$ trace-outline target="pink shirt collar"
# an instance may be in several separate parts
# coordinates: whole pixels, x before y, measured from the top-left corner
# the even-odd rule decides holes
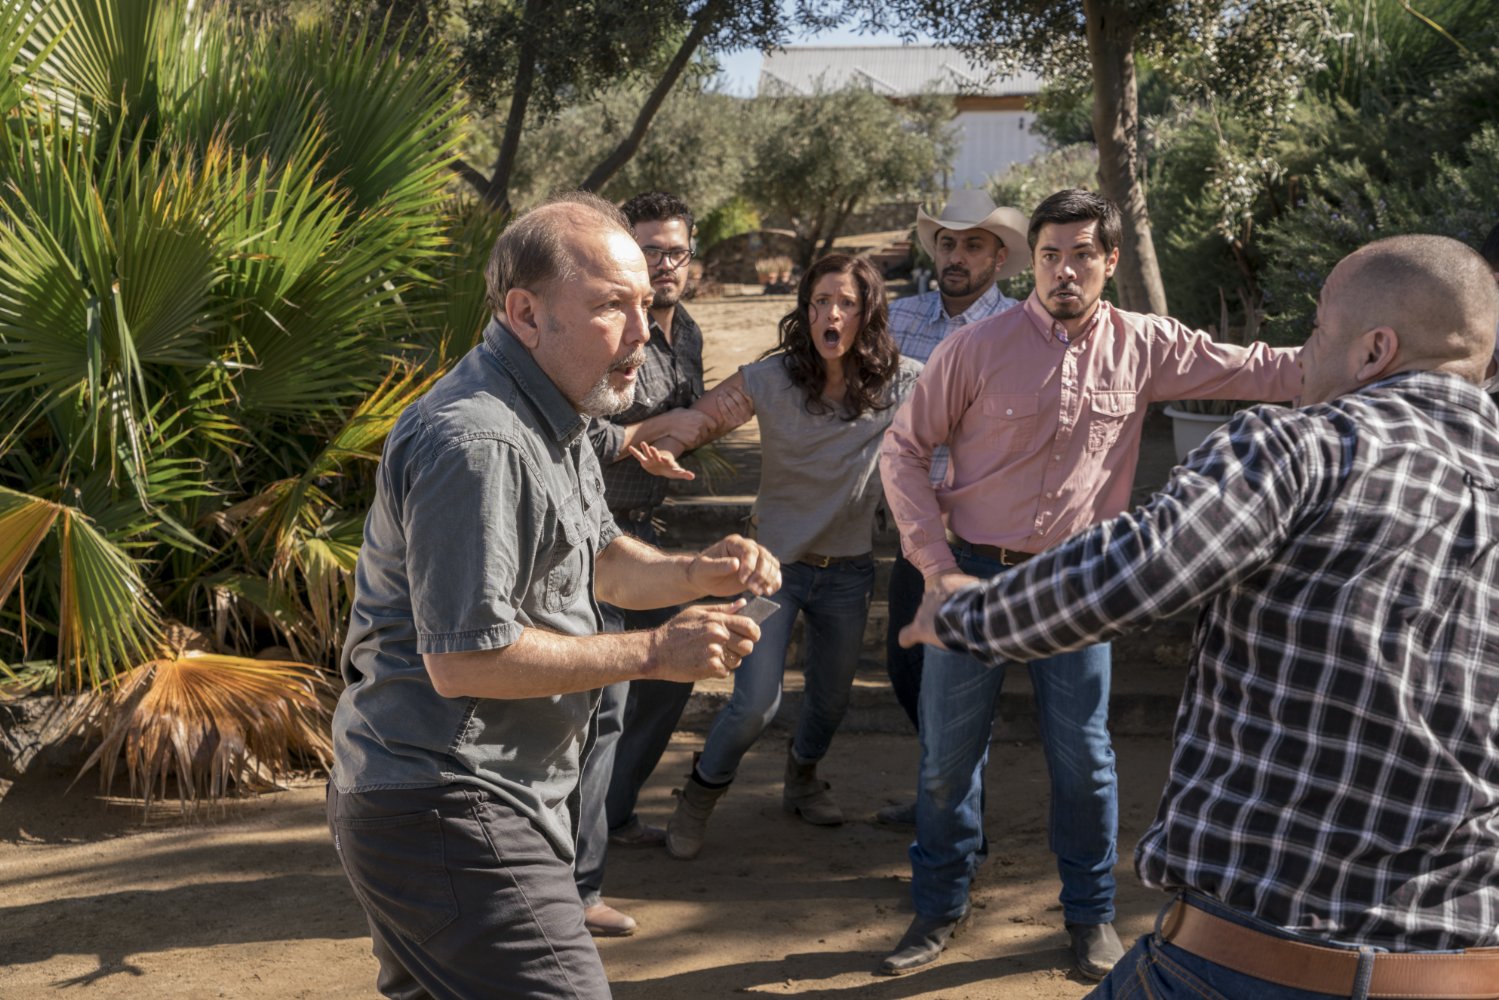
[[[1088,339],[1102,322],[1111,322],[1112,305],[1105,300],[1100,299],[1091,318],[1081,332],[1077,336],[1068,335],[1061,322],[1052,317],[1042,304],[1037,291],[1033,290],[1022,306],[1034,329],[1045,339],[1062,346]]]

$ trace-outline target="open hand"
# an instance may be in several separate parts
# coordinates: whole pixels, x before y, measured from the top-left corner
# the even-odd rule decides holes
[[[648,443],[641,443],[630,446],[629,452],[647,472],[664,478],[682,480],[695,480],[695,474],[681,466],[672,452]]]
[[[746,590],[762,596],[774,593],[781,585],[780,565],[775,556],[758,543],[733,533],[699,553],[689,566],[687,572],[689,580],[704,593],[717,596],[730,596]]]

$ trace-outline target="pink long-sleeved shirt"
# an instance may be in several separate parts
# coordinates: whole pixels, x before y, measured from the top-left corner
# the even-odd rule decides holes
[[[1286,401],[1300,393],[1299,349],[1225,345],[1172,319],[1126,312],[1101,301],[1090,325],[1069,341],[1034,293],[1020,306],[956,331],[934,351],[911,396],[886,433],[881,450],[881,467],[888,503],[898,523],[906,556],[926,577],[957,566],[945,536],[945,527],[968,541],[1036,553],[1128,508],[1147,402],[1178,399],[1233,398]],[[928,478],[932,449],[947,442],[952,457],[944,482],[934,487]]]

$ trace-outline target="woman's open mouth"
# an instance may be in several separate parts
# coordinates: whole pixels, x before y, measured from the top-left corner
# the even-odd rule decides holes
[[[829,328],[822,333],[822,340],[825,346],[830,348],[838,346],[841,340],[841,335],[839,331],[835,329]]]

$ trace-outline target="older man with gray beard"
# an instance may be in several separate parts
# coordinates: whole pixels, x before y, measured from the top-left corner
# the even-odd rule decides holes
[[[535,209],[511,223],[497,242],[486,272],[493,318],[480,343],[399,418],[385,446],[356,575],[356,593],[342,667],[347,686],[335,711],[328,820],[343,867],[368,917],[384,996],[607,998],[610,992],[572,878],[580,763],[592,741],[599,688],[640,677],[685,681],[728,674],[751,649],[759,631],[735,603],[690,608],[653,630],[600,635],[599,600],[627,608],[778,589],[780,567],[754,542],[732,535],[697,555],[669,555],[619,532],[606,508],[598,463],[584,433],[589,418],[628,407],[643,356],[651,291],[642,254],[619,211],[592,195],[574,194]]]

